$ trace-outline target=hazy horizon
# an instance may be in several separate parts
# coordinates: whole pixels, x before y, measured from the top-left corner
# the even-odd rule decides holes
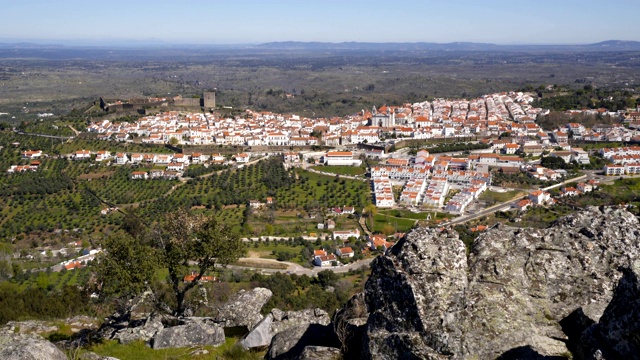
[[[442,43],[461,42],[488,43],[500,45],[575,45],[596,43],[608,40],[639,40],[640,24],[632,21],[622,22],[617,16],[603,16],[615,8],[627,13],[640,13],[640,2],[629,0],[618,0],[605,3],[590,0],[540,1],[533,5],[515,4],[511,1],[497,0],[483,2],[460,0],[443,3],[431,0],[386,1],[382,0],[306,1],[284,0],[239,0],[231,2],[214,1],[198,4],[146,0],[131,2],[114,0],[103,6],[93,7],[80,0],[13,2],[1,1],[4,9],[0,17],[3,27],[0,31],[0,42],[24,42],[72,44],[91,46],[103,43],[157,43],[167,45],[252,45],[279,41],[322,42],[414,43],[419,42]]]

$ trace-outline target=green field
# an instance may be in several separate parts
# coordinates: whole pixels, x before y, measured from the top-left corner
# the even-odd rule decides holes
[[[373,233],[383,233],[387,235],[390,235],[396,232],[406,232],[412,228],[417,221],[413,219],[407,219],[390,216],[383,214],[375,214],[374,219]]]
[[[479,198],[479,200],[484,201],[489,205],[500,203],[512,200],[520,196],[526,195],[526,193],[520,190],[515,190],[504,192],[496,192],[488,190],[483,192]]]
[[[0,133],[0,170],[4,171],[12,164],[28,164],[29,160],[21,159],[21,152],[28,149],[41,149],[52,156],[37,159],[42,163],[37,172],[0,176],[0,237],[9,238],[22,234],[37,236],[37,244],[63,241],[64,237],[56,236],[57,231],[70,231],[99,234],[117,229],[123,215],[117,212],[101,215],[100,211],[112,203],[128,212],[133,208],[149,222],[157,221],[165,213],[182,206],[217,216],[240,232],[251,236],[268,235],[296,236],[316,232],[317,221],[309,217],[310,213],[321,214],[326,208],[352,206],[361,209],[371,202],[370,190],[366,182],[323,175],[298,169],[285,170],[280,159],[270,159],[239,169],[222,170],[207,177],[196,177],[183,184],[173,180],[131,180],[131,171],[148,170],[140,167],[108,165],[91,161],[73,161],[53,155],[59,153],[67,153],[78,149],[161,152],[165,147],[150,147],[138,144],[125,144],[86,139],[77,139],[67,142],[40,137],[21,135],[6,131]],[[267,197],[273,198],[273,205],[255,212],[246,212],[246,206],[251,199],[265,202]],[[195,167],[192,175],[206,174],[212,170]]]
[[[423,220],[427,218],[429,214],[428,212],[420,212],[416,213],[409,210],[397,209],[391,210],[379,210],[379,214],[401,218],[413,219],[418,220]]]
[[[335,174],[340,175],[346,175],[351,176],[362,175],[366,173],[366,167],[362,166],[356,167],[358,166],[313,166],[312,169],[318,171],[322,172]]]

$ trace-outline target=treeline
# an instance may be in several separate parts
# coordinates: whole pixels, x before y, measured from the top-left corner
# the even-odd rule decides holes
[[[200,176],[227,168],[227,165],[214,164],[210,164],[207,168],[203,165],[190,165],[186,171],[185,171],[183,176],[193,178]]]
[[[249,280],[252,285],[268,288],[273,292],[273,296],[262,309],[262,313],[268,313],[274,308],[285,310],[299,310],[311,308],[321,308],[330,313],[342,306],[359,288],[358,283],[362,286],[366,275],[364,270],[360,271],[361,281],[356,284],[344,279],[332,271],[325,270],[318,273],[317,278],[312,278],[306,275],[286,274],[278,273],[266,276],[256,272]]]
[[[91,314],[92,310],[89,295],[75,286],[67,286],[58,291],[49,291],[39,288],[29,288],[25,290],[21,290],[18,284],[3,281],[0,285],[0,325],[13,321],[27,319],[49,319],[64,318],[81,314]]]
[[[37,194],[38,195],[53,194],[63,190],[69,190],[73,189],[73,180],[63,174],[55,174],[51,176],[44,176],[40,173],[36,172],[34,173],[26,173],[19,176],[12,177],[2,189],[0,189],[0,196],[4,197],[8,196]]]
[[[532,104],[533,106],[558,111],[564,111],[572,109],[580,109],[587,108],[592,109],[605,108],[612,111],[624,110],[628,108],[634,108],[640,104],[640,99],[636,99],[631,92],[624,90],[610,90],[595,88],[590,85],[586,85],[581,89],[576,90],[569,94],[545,96],[544,92],[538,94],[543,96]]]

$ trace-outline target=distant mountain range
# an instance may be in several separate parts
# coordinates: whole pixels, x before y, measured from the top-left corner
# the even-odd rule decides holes
[[[92,46],[90,42],[78,43],[61,41],[57,43],[51,40],[43,41],[13,41],[5,39],[0,39],[0,49],[60,50],[71,49],[120,49],[143,50],[180,49],[212,49],[275,50],[304,51],[439,51],[640,51],[640,41],[610,40],[592,44],[540,45],[501,45],[489,43],[459,42],[444,43],[422,42],[387,42],[383,43],[365,42],[343,42],[339,43],[325,42],[301,42],[295,41],[273,42],[258,44],[227,44],[223,45],[209,44],[167,43],[157,40],[131,40],[95,41]]]
[[[432,50],[447,51],[530,51],[534,50],[541,51],[640,51],[640,41],[632,41],[610,40],[592,44],[576,45],[500,45],[488,43],[459,42],[445,43],[416,42],[410,43],[384,43],[350,42],[335,43],[325,42],[297,42],[293,41],[264,43],[256,46],[257,48],[268,49],[299,50],[361,50],[418,51]]]

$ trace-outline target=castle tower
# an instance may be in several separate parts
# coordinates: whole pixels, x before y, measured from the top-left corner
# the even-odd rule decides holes
[[[216,105],[216,99],[215,94],[216,96],[215,90],[212,92],[204,92],[203,97],[203,104],[205,108],[211,109],[215,109]]]

